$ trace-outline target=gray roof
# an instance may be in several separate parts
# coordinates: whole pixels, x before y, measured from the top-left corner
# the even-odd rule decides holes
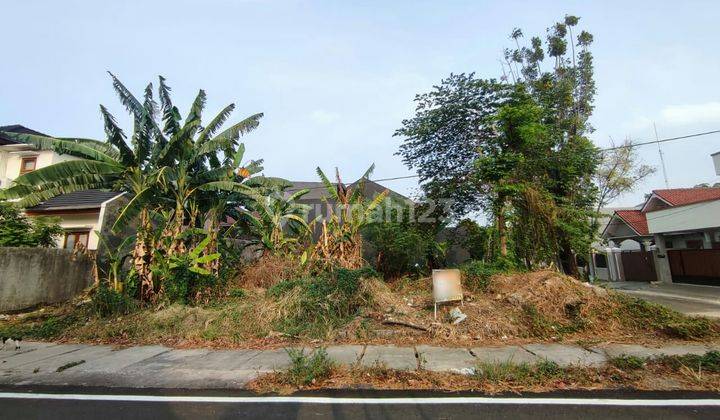
[[[94,189],[88,190],[78,191],[57,196],[50,199],[33,207],[25,209],[31,212],[48,212],[64,210],[76,210],[99,209],[103,203],[121,194],[120,192],[108,191]]]
[[[13,125],[0,126],[0,132],[10,132],[24,134],[30,134],[43,136],[47,136],[47,135],[34,130],[28,128],[18,124]],[[22,144],[0,133],[0,145],[17,144]]]
[[[292,186],[285,191],[291,193],[304,189],[308,189],[311,190],[298,201],[319,201],[328,196],[326,188],[322,182],[316,181],[291,181]],[[408,198],[388,188],[370,180],[365,180],[365,197],[372,197],[386,190],[386,188],[393,197],[406,200]],[[358,180],[347,186],[350,188],[354,188],[359,181]]]

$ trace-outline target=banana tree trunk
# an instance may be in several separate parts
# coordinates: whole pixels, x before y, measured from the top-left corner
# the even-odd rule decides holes
[[[154,285],[150,269],[150,265],[152,256],[152,248],[149,242],[150,232],[151,226],[147,209],[143,209],[140,213],[140,225],[137,234],[132,256],[133,256],[133,264],[141,286],[140,295],[140,299],[152,299],[154,292]]]

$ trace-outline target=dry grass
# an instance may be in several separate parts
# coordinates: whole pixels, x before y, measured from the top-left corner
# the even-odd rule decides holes
[[[290,279],[302,276],[304,273],[298,261],[289,256],[278,254],[268,254],[248,265],[241,270],[237,280],[237,286],[250,289],[259,288],[268,288],[280,281],[284,279]]]
[[[621,369],[611,366],[600,368],[564,368],[535,365],[498,365],[489,373],[469,375],[423,371],[401,371],[389,369],[381,365],[370,367],[335,367],[326,378],[299,387],[289,384],[283,371],[261,376],[248,384],[248,388],[258,393],[271,393],[290,394],[299,390],[312,390],[363,389],[392,390],[472,391],[494,394],[506,392],[544,392],[556,390],[597,390],[604,389],[669,390],[720,391],[720,371],[708,372],[686,365],[680,358],[673,361],[663,360],[649,362],[641,369]]]
[[[461,309],[468,318],[458,325],[451,324],[446,316],[454,305],[441,306],[437,319],[433,319],[431,279],[399,280],[390,284],[374,278],[362,278],[358,292],[342,301],[338,291],[308,295],[307,283],[287,283],[288,289],[274,294],[262,288],[248,288],[239,293],[226,293],[223,298],[201,307],[175,305],[163,308],[145,308],[126,315],[99,319],[82,306],[71,304],[45,308],[28,315],[13,315],[0,320],[0,332],[19,332],[27,338],[118,344],[162,344],[178,347],[254,348],[323,343],[327,345],[353,343],[411,345],[424,344],[464,347],[542,342],[574,342],[583,345],[611,342],[657,345],[694,340],[717,344],[720,331],[717,323],[686,317],[664,308],[636,301],[588,285],[551,271],[494,276],[486,291],[468,295]],[[390,320],[419,326],[423,329],[388,323]]]

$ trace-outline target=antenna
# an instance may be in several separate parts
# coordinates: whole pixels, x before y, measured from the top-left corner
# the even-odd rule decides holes
[[[669,189],[669,185],[666,168],[665,164],[663,151],[661,149],[659,141],[659,138],[655,122],[653,122],[653,126],[656,139],[656,141],[661,162],[662,170],[666,188]]]

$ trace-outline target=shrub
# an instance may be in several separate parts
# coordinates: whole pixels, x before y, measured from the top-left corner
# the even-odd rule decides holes
[[[101,317],[105,317],[120,314],[126,314],[134,310],[136,306],[132,299],[121,292],[113,290],[105,282],[101,282],[91,301],[91,311]]]
[[[431,261],[441,246],[435,239],[434,232],[422,230],[415,225],[408,223],[385,222],[373,224],[364,229],[363,235],[370,245],[368,259],[374,261],[375,267],[386,278],[396,278],[406,275],[418,275],[428,271]]]
[[[240,288],[231,288],[228,293],[230,297],[241,299],[246,298],[247,294],[245,290]]]
[[[10,202],[0,201],[0,246],[9,247],[52,247],[56,246],[55,237],[62,234],[63,230],[58,223],[59,219],[55,218],[39,217],[30,219],[24,216],[16,205]]]
[[[466,287],[474,291],[486,291],[489,286],[492,276],[502,273],[513,271],[517,269],[516,265],[509,259],[501,258],[491,262],[487,262],[479,260],[472,260],[467,262],[460,266],[465,282]]]
[[[570,318],[570,322],[565,324],[551,320],[539,312],[535,306],[531,304],[526,304],[522,306],[522,320],[526,325],[531,336],[542,338],[548,338],[577,332],[582,330],[587,326],[587,321],[579,315],[579,307],[573,306],[566,307],[566,315]]]
[[[296,386],[305,386],[327,377],[331,374],[334,364],[330,359],[324,348],[319,348],[310,355],[306,355],[302,349],[286,349],[291,360],[291,366],[286,373],[286,380],[290,383]]]
[[[280,282],[268,290],[268,295],[277,299],[289,299],[284,304],[287,316],[281,317],[276,323],[276,328],[292,336],[307,335],[313,337],[324,337],[333,329],[341,326],[357,315],[359,308],[370,301],[370,295],[361,288],[361,279],[378,276],[372,268],[364,268],[355,270],[339,269],[333,274],[326,274],[322,276],[291,280],[287,280]]]

